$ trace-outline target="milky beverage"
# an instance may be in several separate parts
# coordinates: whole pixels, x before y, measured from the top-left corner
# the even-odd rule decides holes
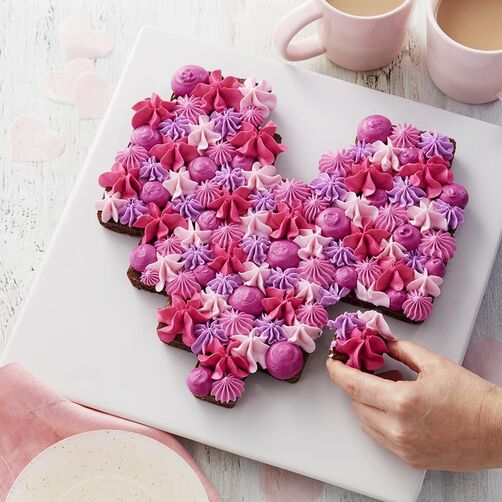
[[[329,4],[341,11],[357,16],[374,16],[383,14],[392,11],[404,3],[404,0],[327,0]]]
[[[502,0],[442,0],[439,4],[436,17],[440,27],[450,38],[465,46],[476,49],[489,51],[502,49]]]

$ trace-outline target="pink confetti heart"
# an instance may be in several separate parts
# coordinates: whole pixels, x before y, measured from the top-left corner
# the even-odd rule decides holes
[[[497,385],[502,386],[502,342],[490,336],[482,336],[472,340],[468,348],[463,364],[465,368],[477,374],[483,378]]]
[[[106,56],[110,53],[113,47],[113,41],[110,35],[105,32],[93,30],[89,22],[85,19],[77,17],[69,17],[62,22],[58,30],[58,38],[60,46],[68,60],[79,57],[94,59]]]
[[[50,99],[58,102],[74,104],[76,99],[75,92],[75,87],[76,81],[81,74],[89,72],[95,72],[95,67],[92,60],[84,58],[76,58],[69,61],[63,71],[52,71],[48,72],[41,77],[40,84],[41,92]]]
[[[101,118],[104,114],[110,101],[112,95],[112,91],[103,77],[95,72],[87,72],[82,74],[77,78],[75,86],[75,101],[79,114],[80,119],[88,119]]]
[[[324,485],[319,481],[312,479],[280,469],[266,465],[262,465],[260,470],[259,479],[261,489],[267,502],[316,502],[322,494]]]
[[[9,128],[10,154],[11,160],[15,162],[34,162],[51,160],[61,155],[64,149],[64,139],[55,131],[47,129],[42,121],[35,114],[25,114],[14,119]]]

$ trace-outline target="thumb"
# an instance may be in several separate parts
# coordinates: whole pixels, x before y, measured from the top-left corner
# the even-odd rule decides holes
[[[433,361],[440,357],[436,354],[423,346],[411,341],[398,341],[394,342],[388,342],[389,354],[392,358],[403,363],[415,372],[419,373]]]

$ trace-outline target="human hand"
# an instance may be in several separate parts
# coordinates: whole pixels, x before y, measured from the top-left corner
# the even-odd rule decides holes
[[[446,358],[438,355],[412,341],[388,342],[390,356],[406,365],[418,374],[417,381],[394,381],[360,371],[330,359],[326,363],[331,378],[352,400],[353,408],[360,417],[363,429],[372,438],[415,468],[451,471],[471,471],[490,468],[502,467],[502,389],[486,381]]]

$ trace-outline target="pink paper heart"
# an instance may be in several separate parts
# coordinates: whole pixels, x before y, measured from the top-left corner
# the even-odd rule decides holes
[[[62,22],[58,30],[58,38],[60,46],[68,60],[78,57],[83,57],[93,59],[103,57],[109,54],[113,47],[113,41],[110,35],[105,32],[93,30],[88,20],[77,17],[69,17]]]
[[[95,72],[87,72],[80,75],[77,79],[75,85],[75,101],[79,114],[80,119],[87,119],[100,118],[104,115],[112,95],[112,91],[103,77]]]
[[[472,340],[467,350],[463,365],[464,367],[477,374],[483,378],[497,385],[502,385],[502,342],[490,336],[481,336]]]
[[[88,72],[95,72],[94,62],[89,59],[80,57],[70,60],[62,71],[52,71],[48,72],[41,77],[40,84],[41,92],[50,99],[59,102],[74,104],[76,99],[75,94],[75,86],[77,78],[82,74]]]
[[[51,160],[61,155],[64,149],[64,139],[55,131],[47,129],[42,121],[35,114],[25,114],[14,119],[9,128],[10,154],[11,160],[15,162],[29,162],[46,161]]]

